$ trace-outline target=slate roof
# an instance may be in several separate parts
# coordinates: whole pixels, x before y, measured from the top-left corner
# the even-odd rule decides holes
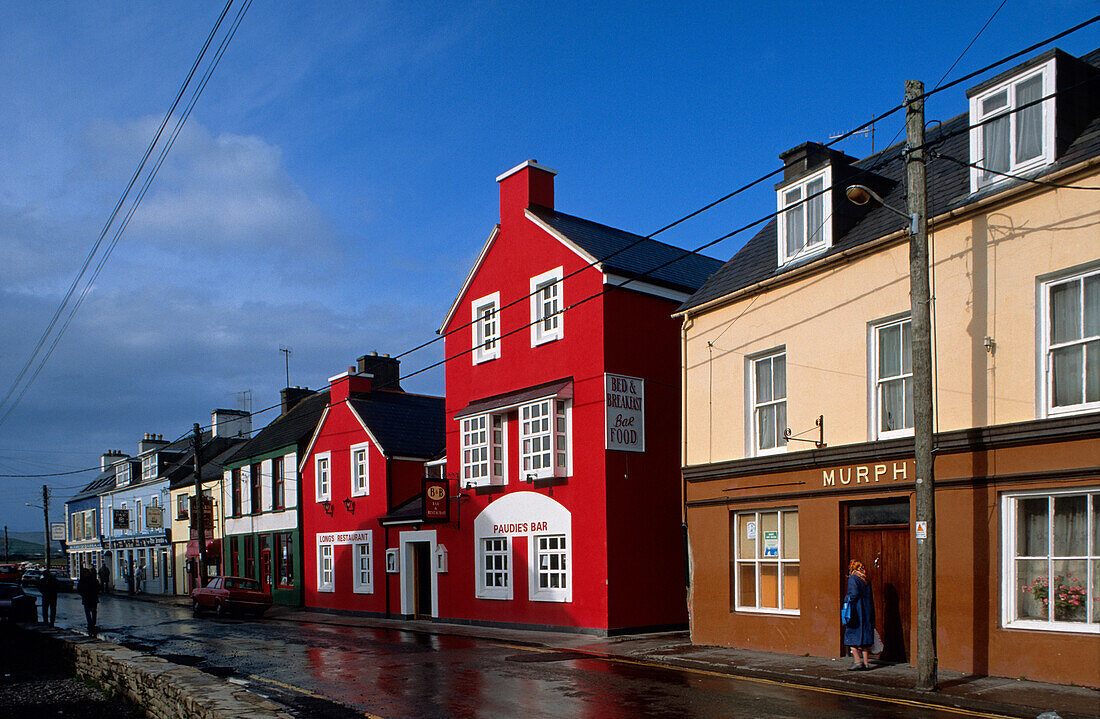
[[[397,456],[421,458],[435,458],[445,447],[445,429],[444,398],[382,390],[360,395],[353,395],[349,400],[349,404],[362,420],[387,456]]]
[[[682,312],[821,259],[833,256],[904,228],[904,221],[889,211],[872,203],[864,216],[842,236],[833,238],[832,247],[801,262],[794,262],[780,267],[778,262],[776,222],[774,218],[751,239],[677,310]],[[1022,184],[1025,180],[1011,180],[997,183],[976,193],[970,194],[969,167],[941,158],[930,157],[927,166],[927,192],[929,218],[971,204],[985,197]],[[889,191],[881,194],[886,204],[903,210],[907,204],[904,161],[902,157],[903,141],[852,164],[857,170],[869,170],[893,183]],[[1025,176],[1035,180],[1100,154],[1100,115],[1096,115],[1053,162]],[[926,132],[926,144],[935,153],[969,162],[969,115],[964,113]],[[1100,49],[1081,57],[1082,61],[1100,68]],[[844,186],[862,181],[857,176],[843,179]]]
[[[215,481],[223,476],[223,468],[226,460],[237,451],[246,440],[240,438],[212,437],[207,431],[202,437],[202,455],[203,463],[201,468],[202,482]],[[194,483],[194,451],[186,453],[164,471],[161,475],[169,478],[170,489],[177,489]]]
[[[547,208],[535,205],[528,210],[549,226],[598,260],[606,272],[627,277],[641,276],[642,281],[683,292],[693,292],[701,286],[711,274],[723,266],[720,260],[694,253],[651,239]]]
[[[329,402],[330,394],[327,389],[310,395],[286,412],[279,416],[226,459],[224,465],[231,465],[247,463],[249,459],[269,453],[309,439]]]
[[[74,502],[96,496],[104,489],[114,486],[115,478],[115,470],[112,465],[104,472],[98,475],[75,495],[65,503]]]

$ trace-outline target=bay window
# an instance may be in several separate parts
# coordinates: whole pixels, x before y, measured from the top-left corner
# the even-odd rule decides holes
[[[497,485],[506,483],[506,469],[505,428],[504,417],[499,414],[483,414],[461,419],[462,465],[462,486],[480,486],[490,484]]]
[[[521,469],[524,480],[568,475],[569,451],[567,404],[565,400],[550,398],[523,405],[519,409],[520,421]]]

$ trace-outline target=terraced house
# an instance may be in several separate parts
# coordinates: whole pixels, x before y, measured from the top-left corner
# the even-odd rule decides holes
[[[1100,293],[1100,50],[1077,59],[1055,49],[968,89],[969,110],[932,128],[927,135],[933,324],[938,654],[941,668],[1100,687]],[[869,570],[886,659],[915,659],[915,507],[908,229],[904,220],[880,205],[855,206],[844,195],[853,183],[869,186],[894,208],[907,207],[903,147],[897,144],[861,160],[810,142],[782,154],[785,175],[775,189],[779,214],[682,306],[684,367],[686,512],[692,561],[691,626],[693,642],[798,654],[841,656],[840,607],[848,559],[861,559]]]
[[[276,603],[300,607],[303,598],[302,549],[300,513],[302,495],[300,479],[299,460],[328,402],[328,391],[312,392],[299,386],[282,389],[280,415],[227,458],[216,495],[224,525],[224,550],[221,554],[221,564],[226,574],[253,578],[261,582]]]

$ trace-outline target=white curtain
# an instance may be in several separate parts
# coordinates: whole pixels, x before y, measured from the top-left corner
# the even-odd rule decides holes
[[[1015,137],[1016,141],[1016,163],[1023,163],[1042,154],[1042,103],[1021,109],[1017,112]],[[1042,96],[1042,76],[1036,76],[1017,84],[1016,89],[1016,107],[1020,107],[1037,100]]]

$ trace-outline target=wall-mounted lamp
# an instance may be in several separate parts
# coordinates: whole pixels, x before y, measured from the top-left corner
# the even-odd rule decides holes
[[[527,483],[533,483],[534,481],[537,477],[534,473],[529,473],[525,475],[524,481]]]
[[[475,483],[469,480],[466,484],[465,489],[469,490],[474,488],[475,487]]]
[[[864,185],[859,184],[855,184],[846,188],[845,194],[849,201],[858,206],[862,206],[867,204],[873,200],[880,206],[906,220],[909,224],[909,230],[911,234],[916,234],[917,230],[917,213],[907,214],[889,205],[872,189]]]
[[[343,501],[346,510],[350,513],[354,514],[355,506],[354,500],[347,496]]]
[[[330,516],[334,515],[333,514],[333,507],[331,502],[327,500],[321,501],[322,509]]]
[[[993,354],[996,348],[996,342],[993,337],[989,336],[985,336],[983,342],[984,347],[987,353]]]

